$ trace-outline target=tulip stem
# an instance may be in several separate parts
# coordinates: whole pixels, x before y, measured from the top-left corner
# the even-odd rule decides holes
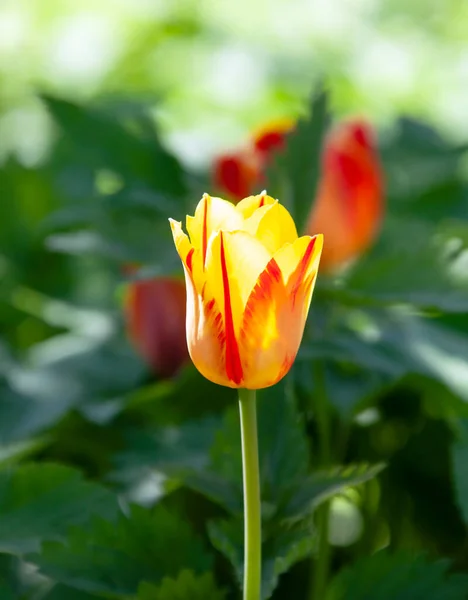
[[[315,563],[314,576],[311,591],[311,596],[312,600],[322,600],[325,596],[330,565],[331,554],[331,550],[328,538],[330,507],[329,501],[325,501],[317,510],[318,552]],[[317,425],[319,443],[318,444],[318,453],[320,468],[325,469],[330,466],[331,456],[330,431],[329,409],[326,388],[325,373],[323,364],[319,362],[315,362],[314,367],[314,373],[316,386],[315,403],[315,410]]]
[[[256,392],[251,390],[239,389],[239,398],[242,450],[244,498],[244,583],[243,600],[260,600],[261,594],[261,520],[260,485],[257,428],[256,405]]]

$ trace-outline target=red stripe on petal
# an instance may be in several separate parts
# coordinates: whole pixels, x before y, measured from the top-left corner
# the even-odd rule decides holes
[[[297,293],[300,287],[303,282],[311,259],[315,244],[316,238],[317,237],[313,237],[310,241],[303,256],[296,269],[292,276],[293,280],[292,290],[291,291],[293,307],[294,307],[296,300]]]
[[[229,280],[227,270],[224,246],[223,235],[220,231],[220,257],[223,283],[224,301],[225,338],[226,350],[225,360],[226,364],[226,373],[228,378],[237,385],[240,384],[243,378],[243,372],[238,345],[235,336],[229,285]]]
[[[208,203],[205,197],[204,202],[203,227],[202,234],[202,243],[203,261],[203,265],[205,265],[206,256],[207,248],[207,221]]]
[[[224,329],[223,325],[222,314],[218,311],[214,298],[205,305],[205,313],[208,318],[212,324],[221,348],[224,348],[226,338]]]
[[[254,326],[258,324],[251,322],[259,304],[273,301],[273,295],[277,284],[281,282],[282,274],[277,263],[273,257],[269,262],[264,270],[260,275],[255,286],[250,295],[244,313],[243,322],[241,332],[242,339],[248,339],[250,335],[249,329],[252,324]]]
[[[194,248],[192,248],[189,252],[186,258],[186,265],[189,271],[192,272],[192,261],[194,252]]]

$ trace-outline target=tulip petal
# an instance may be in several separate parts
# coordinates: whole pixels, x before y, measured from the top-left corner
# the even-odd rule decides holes
[[[280,250],[270,261],[260,276],[248,300],[245,310],[239,338],[240,353],[243,360],[244,386],[250,389],[258,389],[272,385],[280,380],[289,370],[294,360],[300,345],[315,283],[322,246],[322,235],[312,238],[305,236]]]
[[[312,237],[308,236],[303,236],[299,238],[292,244],[287,244],[275,253],[274,257],[281,271],[284,284],[290,291],[297,286],[300,281],[308,278],[313,273],[317,271],[323,246],[323,235],[317,235]]]
[[[188,236],[183,232],[181,223],[171,219],[169,219],[176,249],[181,259],[184,266],[190,273],[198,293],[200,293],[203,286],[203,268],[200,250],[194,248],[190,242]]]
[[[265,191],[261,194],[247,197],[240,201],[236,206],[236,210],[246,219],[252,216],[257,209],[266,205],[270,205],[275,203],[277,201],[275,199],[267,195]]]
[[[263,244],[272,255],[286,244],[294,242],[298,237],[295,223],[286,208],[277,201],[272,204],[264,205],[256,210],[245,222],[244,228]]]
[[[190,240],[194,248],[202,250],[203,264],[205,264],[208,242],[212,233],[220,229],[231,230],[242,229],[244,220],[242,216],[236,209],[234,205],[227,201],[220,198],[214,197],[204,194],[202,199],[197,206],[195,212],[195,216],[187,216],[186,223],[187,230],[190,236]]]
[[[221,312],[214,298],[210,297],[205,287],[201,294],[197,292],[190,273],[184,266],[187,294],[187,312],[186,323],[187,343],[190,356],[197,368],[204,377],[220,385],[234,387],[226,375],[225,328]]]
[[[243,361],[244,377],[244,386],[249,389],[259,389],[273,385],[277,382],[288,372],[297,353],[302,336],[305,322],[301,311],[294,311],[290,300],[287,295],[280,269],[273,257],[261,274],[246,306],[240,336],[240,350]]]
[[[207,277],[207,283],[219,306],[224,306],[225,287],[223,283],[223,268],[221,257],[223,250],[226,268],[229,276],[229,292],[235,333],[238,333],[247,301],[257,281],[260,274],[265,268],[271,257],[263,245],[248,233],[243,231],[219,232],[213,236],[208,245],[205,273]]]

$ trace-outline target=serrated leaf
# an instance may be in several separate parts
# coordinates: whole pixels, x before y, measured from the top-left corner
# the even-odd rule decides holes
[[[316,539],[311,529],[305,528],[275,528],[274,534],[263,541],[262,546],[262,598],[265,600],[271,597],[278,584],[280,576],[285,573],[295,564],[311,554],[316,544]],[[243,563],[243,524],[240,518],[222,521],[213,521],[208,524],[208,530],[210,539],[217,550],[227,558],[233,567],[238,585],[242,589],[244,568]]]
[[[161,505],[157,505],[154,509],[150,511],[137,506],[132,507],[129,517],[121,515],[117,523],[95,518],[90,527],[70,530],[66,543],[44,543],[40,553],[29,558],[40,567],[43,573],[68,586],[91,593],[103,593],[113,594],[118,597],[137,593],[138,586],[143,581],[158,583],[166,576],[174,576],[183,568],[191,568],[196,572],[204,572],[210,568],[211,560],[201,543],[192,532],[188,523],[184,522],[180,516],[170,512]]]
[[[257,393],[259,456],[262,493],[262,502],[268,506],[271,516],[293,485],[305,476],[307,469],[309,452],[304,422],[297,410],[290,382],[286,379],[271,387]],[[223,478],[229,485],[238,490],[236,501],[237,509],[242,509],[242,467],[240,425],[238,407],[234,406],[226,412],[223,427],[220,428],[211,452],[213,470]],[[223,505],[234,513],[232,500]]]
[[[272,596],[279,582],[280,576],[286,573],[297,563],[307,558],[310,558],[317,544],[317,540],[311,528],[301,528],[293,530],[285,530],[279,535],[274,537],[271,541],[267,542],[262,550],[264,557],[262,560],[262,598],[266,600]]]
[[[311,474],[298,484],[281,514],[288,519],[299,519],[309,514],[319,505],[326,500],[349,487],[357,486],[375,477],[384,469],[385,465],[381,464],[371,466],[367,465],[351,465],[344,467],[334,469],[328,472],[320,472]]]
[[[141,436],[131,444],[136,452],[128,451],[117,457],[117,464],[127,469],[154,468],[179,479],[188,487],[204,495],[234,514],[241,514],[243,505],[242,494],[242,468],[240,426],[238,407],[236,402],[226,412],[221,423],[216,419],[188,423],[182,426],[159,430],[149,436]],[[295,400],[286,382],[282,381],[275,386],[259,391],[257,400],[260,462],[260,469],[262,481],[262,499],[265,505],[269,505],[269,513],[273,514],[282,499],[286,496],[291,485],[305,476],[308,462],[308,446],[304,423],[295,406]]]
[[[392,555],[386,552],[380,552],[370,557],[360,560],[350,567],[342,571],[332,583],[326,596],[327,600],[408,600],[465,600],[468,594],[468,575],[449,574],[450,562],[444,560],[429,562],[425,557],[406,554],[398,554]]]
[[[286,378],[274,386],[258,392],[258,418],[260,465],[262,488],[262,500],[276,506],[280,504],[290,488],[306,476],[309,460],[309,446],[305,430],[305,423],[297,408],[291,379]]]
[[[164,474],[170,478],[182,481],[187,486],[234,512],[242,512],[242,489],[210,466],[210,450],[215,436],[221,425],[221,419],[217,417],[208,417],[175,426],[158,429],[152,432],[137,431],[128,435],[128,450],[118,455],[115,460],[117,468],[112,478],[119,481],[136,482],[142,477],[147,477],[148,470],[154,470]]]
[[[21,466],[11,470],[0,472],[0,551],[10,553],[23,553],[36,551],[44,540],[60,539],[71,525],[85,524],[94,515],[105,515],[111,519],[117,514],[117,501],[113,494],[99,485],[85,481],[76,469],[58,465],[41,463]]]
[[[172,578],[167,577],[163,579],[161,584],[157,586],[145,582],[140,586],[136,600],[224,600],[226,593],[218,588],[211,573],[206,573],[202,575],[196,575],[193,571],[183,570],[176,577]]]

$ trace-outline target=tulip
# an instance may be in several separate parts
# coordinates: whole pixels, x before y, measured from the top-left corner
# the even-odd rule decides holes
[[[225,194],[232,200],[239,201],[253,193],[256,187],[260,189],[264,182],[264,173],[275,152],[279,151],[285,147],[286,135],[293,127],[293,122],[288,119],[280,119],[269,123],[256,131],[247,147],[233,153],[222,155],[214,160],[213,171],[213,183],[216,189]]]
[[[260,389],[276,384],[289,370],[295,358],[301,341],[315,283],[322,247],[322,235],[298,237],[294,221],[286,209],[277,201],[263,193],[256,196],[247,197],[236,206],[222,199],[205,194],[196,209],[194,217],[187,216],[186,227],[191,239],[182,231],[181,223],[170,219],[175,244],[184,268],[187,292],[187,338],[189,353],[196,367],[208,379],[216,383],[233,388]]]
[[[250,195],[261,173],[261,168],[260,161],[256,153],[250,150],[246,151],[229,154],[225,154],[215,159],[213,173],[213,183],[215,188],[226,194],[229,198],[238,201]]]
[[[139,280],[130,283],[126,293],[125,310],[128,334],[134,345],[141,355],[158,375],[165,378],[175,375],[188,359],[188,354],[185,331],[186,295],[184,282],[179,279],[164,277],[145,280]]]
[[[281,204],[264,193],[245,198],[235,206],[225,200],[205,194],[195,210],[195,216],[187,216],[186,225],[189,236],[182,231],[182,224],[170,219],[175,244],[184,268],[187,292],[187,339],[190,356],[201,374],[215,383],[239,389],[239,398],[244,494],[244,600],[261,600],[261,511],[255,390],[273,385],[288,372],[296,356],[302,337],[317,274],[323,241],[321,235],[298,237],[293,219]]]
[[[331,272],[360,255],[372,244],[379,230],[383,215],[383,180],[380,162],[373,138],[373,133],[370,126],[364,122],[356,120],[338,125],[327,137],[322,158],[322,173],[318,188],[316,199],[309,216],[306,230],[310,235],[319,231],[324,234],[325,242],[321,262],[322,269]]]

